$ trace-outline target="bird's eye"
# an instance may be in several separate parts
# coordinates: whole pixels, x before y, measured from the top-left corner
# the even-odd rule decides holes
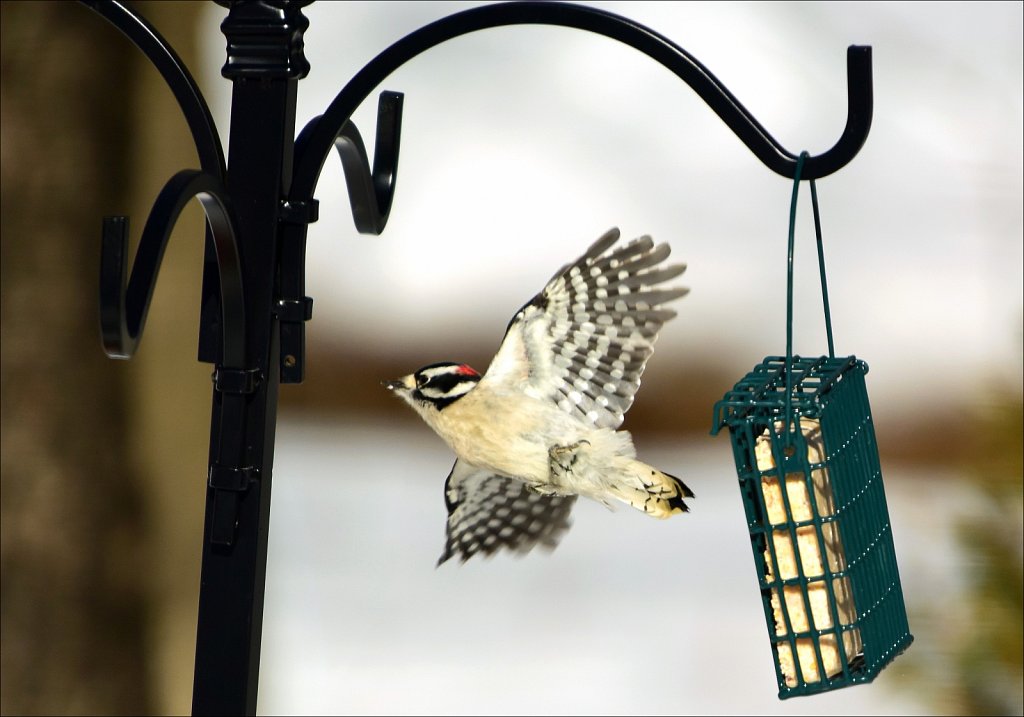
[[[416,375],[415,379],[417,387],[421,387],[427,383],[426,377],[422,375]]]

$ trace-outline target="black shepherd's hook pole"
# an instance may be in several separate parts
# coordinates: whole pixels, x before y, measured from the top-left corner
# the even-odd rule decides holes
[[[103,345],[111,357],[130,358],[140,340],[164,249],[175,220],[186,202],[198,197],[207,215],[206,255],[199,337],[199,359],[215,363],[209,463],[193,697],[194,714],[256,714],[278,386],[303,379],[304,323],[310,319],[312,300],[303,293],[307,225],[317,219],[316,185],[326,156],[337,150],[343,165],[354,219],[359,232],[381,234],[391,209],[397,172],[403,100],[401,93],[383,92],[379,99],[373,166],[350,115],[392,71],[419,54],[451,38],[490,27],[531,24],[566,26],[597,33],[634,47],[668,68],[691,87],[770,170],[792,179],[798,156],[782,147],[707,69],[674,42],[635,22],[601,10],[560,2],[513,2],[476,7],[427,25],[387,48],[355,75],[324,112],[295,136],[297,82],[310,71],[303,53],[303,33],[309,23],[300,10],[312,0],[216,0],[230,10],[221,27],[227,41],[227,60],[221,72],[233,85],[227,165],[206,103],[184,65],[155,29],[117,0],[81,0],[129,37],[158,69],[179,103],[195,142],[201,170],[181,170],[169,180],[153,205],[128,277],[127,217],[108,217],[104,222],[100,283],[100,320]],[[820,178],[846,165],[864,144],[872,121],[871,48],[854,46],[848,49],[848,115],[846,127],[833,149],[807,158],[802,171],[806,179]]]

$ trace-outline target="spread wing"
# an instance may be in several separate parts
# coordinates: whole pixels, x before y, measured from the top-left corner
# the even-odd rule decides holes
[[[448,510],[445,551],[439,559],[438,566],[456,554],[464,562],[477,553],[491,555],[502,547],[524,555],[538,545],[552,550],[571,525],[570,513],[577,496],[544,495],[532,491],[521,481],[481,470],[457,460],[445,482],[445,499]]]
[[[677,314],[661,305],[687,294],[688,288],[661,288],[662,284],[684,273],[685,264],[663,265],[671,251],[667,243],[655,245],[648,235],[612,249],[619,237],[619,229],[612,229],[596,241],[580,258],[559,270],[542,290],[512,318],[501,346],[482,380],[512,383],[534,397],[552,400],[563,409],[599,427],[617,428],[633,401],[640,379],[662,325]]]

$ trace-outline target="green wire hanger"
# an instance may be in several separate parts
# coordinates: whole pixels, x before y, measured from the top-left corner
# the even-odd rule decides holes
[[[810,155],[805,151],[799,155],[795,171],[790,210],[788,237],[787,294],[786,347],[786,363],[785,367],[786,379],[785,429],[786,445],[790,447],[792,420],[792,373],[793,353],[792,349],[793,329],[793,266],[795,238],[795,221],[801,176],[805,159]],[[816,240],[829,358],[835,358],[827,285],[820,218],[815,180],[811,178],[810,185]]]

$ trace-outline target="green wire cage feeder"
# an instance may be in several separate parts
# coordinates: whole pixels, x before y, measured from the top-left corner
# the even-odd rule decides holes
[[[834,357],[815,184],[811,184],[829,356],[802,358],[792,354],[792,263],[795,211],[803,154],[794,181],[790,218],[786,356],[768,356],[715,405],[712,434],[728,426],[775,665],[780,699],[821,692],[872,681],[911,641],[865,382],[868,365],[854,357]]]

